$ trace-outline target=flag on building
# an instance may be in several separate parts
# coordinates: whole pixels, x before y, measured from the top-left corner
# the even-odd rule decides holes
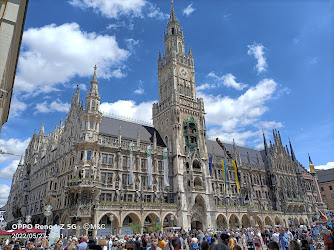
[[[209,167],[210,177],[212,174],[212,162],[213,158],[211,155],[209,158]]]
[[[232,161],[233,167],[234,167],[235,177],[236,181],[237,189],[240,190],[239,178],[237,166],[235,161]]]
[[[148,185],[149,187],[152,186],[152,165],[151,150],[151,145],[148,145],[147,148],[147,161],[148,177]]]
[[[308,155],[309,157],[309,165],[310,171],[311,173],[315,173],[314,165],[313,164],[311,160],[310,155]]]
[[[226,171],[227,173],[226,169],[225,160],[224,158],[222,159],[221,160],[222,164],[223,176],[224,188],[224,192],[226,192],[226,180],[227,178],[226,179],[227,175]]]
[[[129,181],[129,185],[133,185],[133,144],[131,141],[130,146],[130,168]]]
[[[328,219],[326,215],[320,210],[318,210],[320,214],[323,218],[323,219],[327,221]]]
[[[163,159],[164,175],[164,185],[165,187],[169,187],[169,183],[168,168],[168,153],[167,148],[164,148],[163,153]]]

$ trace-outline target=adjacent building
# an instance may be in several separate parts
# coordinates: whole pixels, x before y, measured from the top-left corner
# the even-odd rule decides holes
[[[48,204],[53,205],[53,214],[50,219],[53,224],[84,223],[105,224],[108,231],[123,233],[129,228],[130,223],[141,224],[144,230],[148,230],[158,222],[165,226],[178,226],[186,229],[195,228],[204,230],[208,228],[243,227],[255,226],[260,227],[290,226],[302,224],[309,225],[312,221],[312,215],[322,203],[315,178],[296,159],[292,145],[283,145],[279,131],[273,130],[273,141],[268,141],[263,134],[264,150],[258,150],[208,139],[206,134],[205,111],[205,104],[202,98],[196,98],[195,70],[194,57],[190,47],[186,54],[183,32],[176,18],[173,5],[164,38],[165,54],[158,53],[158,67],[159,102],[154,104],[152,109],[153,125],[147,125],[106,116],[99,111],[100,99],[96,66],[92,79],[90,89],[85,98],[85,105],[80,100],[80,91],[78,87],[72,99],[70,110],[65,120],[56,125],[54,131],[45,136],[44,126],[33,135],[25,154],[24,162],[21,161],[14,176],[7,206],[7,222],[11,223],[30,215],[33,223],[45,224],[44,207]],[[132,144],[133,183],[130,182],[130,149]],[[148,166],[148,146],[151,146],[152,171]],[[226,188],[223,181],[222,158],[226,166]],[[66,233],[84,234],[88,232],[77,228]],[[164,152],[166,148],[168,168],[164,169]],[[238,173],[235,173],[233,161],[237,163]],[[102,231],[93,230],[93,235]],[[239,187],[236,181],[236,176],[239,180]]]
[[[318,181],[322,198],[323,202],[326,204],[328,209],[334,211],[334,169],[329,169],[327,170],[317,170],[316,172],[318,177]]]
[[[0,133],[3,124],[8,120],[9,113],[13,89],[15,77],[19,55],[26,14],[29,0],[0,0]]]

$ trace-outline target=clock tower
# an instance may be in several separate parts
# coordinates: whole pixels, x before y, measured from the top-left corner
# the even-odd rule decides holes
[[[193,55],[190,47],[187,55],[186,55],[183,31],[180,27],[180,24],[176,18],[172,0],[170,20],[167,25],[167,32],[164,33],[164,39],[165,55],[162,56],[160,50],[158,61],[159,103],[153,104],[153,122],[155,127],[164,141],[168,149],[170,187],[169,191],[174,202],[178,204],[178,213],[177,217],[178,223],[186,229],[191,225],[197,228],[202,227],[204,231],[211,222],[211,218],[210,213],[212,205],[209,204],[213,199],[209,198],[211,187],[211,183],[208,165],[208,156],[206,142],[206,132],[204,103],[202,98],[196,98],[195,72]]]

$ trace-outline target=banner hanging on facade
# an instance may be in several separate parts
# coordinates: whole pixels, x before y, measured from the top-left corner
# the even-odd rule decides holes
[[[132,185],[133,185],[133,144],[131,141],[130,146],[130,164],[129,162],[130,166],[130,170],[129,179],[129,184]]]
[[[240,190],[240,186],[239,182],[238,171],[237,166],[235,161],[232,161],[233,167],[234,167],[235,177],[236,181],[237,189]]]
[[[168,170],[168,153],[167,148],[164,148],[163,153],[163,159],[164,175],[164,185],[165,187],[169,187],[169,183]]]
[[[152,166],[151,151],[151,145],[148,145],[147,148],[147,161],[148,177],[148,185],[149,187],[152,186]]]
[[[226,192],[226,169],[225,160],[223,159],[221,159],[223,173],[223,177],[224,187],[224,192]]]
[[[209,168],[210,176],[212,176],[212,164],[213,156],[210,156],[209,159]]]

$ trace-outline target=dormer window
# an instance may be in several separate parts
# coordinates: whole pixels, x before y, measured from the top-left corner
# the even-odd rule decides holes
[[[174,35],[174,28],[172,28],[172,35]]]

